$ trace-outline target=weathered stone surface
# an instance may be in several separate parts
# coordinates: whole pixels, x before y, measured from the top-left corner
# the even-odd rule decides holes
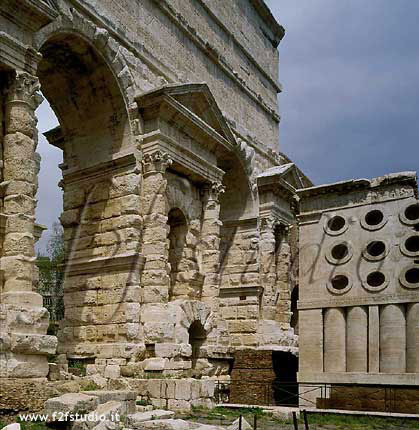
[[[146,421],[158,419],[168,419],[174,417],[175,413],[171,411],[161,410],[155,410],[144,412],[138,412],[134,414],[127,416],[127,422],[129,427],[135,428],[142,429],[142,422]]]
[[[95,410],[99,403],[97,396],[90,396],[86,394],[80,393],[69,393],[61,396],[48,399],[45,403],[44,413],[49,415],[51,417],[56,416],[58,412],[68,413],[87,413]]]
[[[62,383],[61,391],[85,388],[93,382],[100,387],[133,388],[155,406],[179,409],[212,402],[213,382],[188,379],[143,382],[131,381],[140,375],[215,377],[228,376],[234,352],[243,349],[297,354],[300,340],[301,381],[352,382],[354,372],[358,383],[404,382],[407,374],[418,375],[417,287],[417,191],[415,175],[408,172],[368,181],[362,180],[316,187],[278,149],[278,44],[285,33],[260,0],[200,3],[194,0],[141,2],[134,7],[128,0],[85,1],[85,8],[75,7],[70,0],[42,3],[42,7],[17,8],[5,1],[0,14],[1,41],[0,153],[2,178],[0,184],[1,234],[0,377],[15,378],[67,378],[68,360],[50,366],[45,356],[56,353],[57,339],[46,335],[50,319],[39,294],[33,291],[40,281],[35,264],[37,174],[40,167],[35,111],[41,100],[39,85],[60,119],[60,126],[46,133],[49,142],[63,150],[62,174],[64,243],[67,251],[63,286],[65,315],[59,329],[58,353],[72,360],[87,360],[86,379]],[[369,254],[367,239],[383,241],[386,251],[378,255]],[[272,379],[272,355],[262,369],[254,372],[259,379]],[[367,211],[382,210],[383,219],[368,225]],[[344,225],[336,230],[327,223],[336,213],[344,218]],[[246,369],[233,370],[233,383],[246,381]],[[337,258],[333,249],[344,241],[348,246],[344,258]],[[383,282],[377,287],[368,280],[372,273],[382,271]],[[334,276],[349,280],[342,288],[333,288]],[[121,401],[129,410],[134,399]],[[104,422],[98,428],[116,425]]]

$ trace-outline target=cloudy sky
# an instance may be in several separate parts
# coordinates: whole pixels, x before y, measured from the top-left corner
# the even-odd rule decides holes
[[[280,111],[282,118],[280,129],[280,146],[282,151],[290,156],[316,184],[326,183],[358,177],[368,178],[402,170],[419,170],[419,0],[267,0],[276,19],[286,28],[286,35],[279,46],[280,60],[280,81],[284,88],[279,98]]]
[[[286,28],[286,34],[280,46],[280,81],[284,89],[279,98],[281,116],[280,141],[281,150],[292,158],[309,177],[317,184],[359,177],[368,178],[402,170],[419,170],[419,0],[268,0],[267,2],[276,18]],[[62,209],[61,195],[57,184],[61,176],[58,164],[62,162],[61,151],[48,145],[41,135],[38,150],[42,157],[37,217],[39,223],[51,226],[57,219]],[[53,127],[58,123],[45,102],[38,110],[39,126],[41,132]],[[39,248],[44,248],[49,233],[43,235]]]

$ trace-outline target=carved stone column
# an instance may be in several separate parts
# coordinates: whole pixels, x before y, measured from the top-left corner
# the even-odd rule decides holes
[[[202,196],[203,206],[203,218],[201,235],[202,251],[202,272],[205,277],[202,294],[202,301],[214,303],[212,298],[218,297],[219,289],[219,282],[220,272],[219,267],[220,261],[220,230],[222,223],[219,218],[220,210],[219,195],[225,191],[224,186],[219,182],[214,182],[204,187]]]
[[[49,317],[48,311],[42,307],[42,296],[32,290],[35,272],[34,234],[37,182],[37,174],[39,170],[39,157],[36,153],[37,137],[35,110],[42,100],[39,90],[39,84],[37,78],[25,72],[18,71],[14,76],[10,76],[3,100],[5,112],[5,126],[3,142],[3,181],[1,185],[4,196],[2,219],[4,227],[4,238],[0,266],[3,276],[3,288],[1,294],[1,306],[3,311],[0,315],[1,339],[2,343],[0,369],[0,377],[44,377],[48,372],[47,354],[55,352],[57,341],[55,337],[45,335],[48,327]]]
[[[172,161],[167,154],[158,150],[150,154],[145,154],[143,160],[143,198],[142,198],[144,222],[143,238],[143,254],[146,259],[142,275],[143,297],[143,303],[163,303],[168,301],[170,282],[170,268],[168,264],[168,256],[169,244],[168,237],[169,227],[167,223],[168,219],[168,211],[165,191],[166,193],[167,181],[165,175],[166,168],[171,165]]]

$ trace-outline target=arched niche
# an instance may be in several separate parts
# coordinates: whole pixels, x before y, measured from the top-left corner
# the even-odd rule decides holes
[[[200,350],[207,337],[207,334],[202,324],[199,320],[195,320],[191,325],[188,330],[189,338],[189,343],[192,349],[192,368],[194,368],[198,359],[200,358]]]
[[[184,290],[186,286],[182,286],[182,280],[179,278],[183,268],[182,263],[184,260],[184,254],[186,243],[186,238],[188,231],[188,226],[186,218],[182,211],[178,208],[174,208],[169,211],[167,223],[170,229],[168,236],[169,244],[168,261],[170,265],[170,279],[169,300],[188,293]]]
[[[218,167],[224,171],[223,184],[225,187],[225,192],[220,195],[220,219],[223,221],[234,221],[248,217],[254,216],[254,199],[251,190],[249,179],[239,159],[233,154],[232,154],[224,159],[219,160]]]

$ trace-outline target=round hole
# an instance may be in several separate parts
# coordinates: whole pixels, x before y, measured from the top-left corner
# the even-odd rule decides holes
[[[386,279],[384,274],[378,271],[377,271],[370,273],[367,277],[367,284],[372,287],[379,287],[383,285]]]
[[[414,204],[407,207],[404,213],[407,220],[408,219],[410,221],[414,221],[419,220],[419,204]]]
[[[337,290],[342,290],[346,288],[349,284],[349,280],[347,276],[343,275],[336,275],[332,278],[331,283],[333,288]]]
[[[327,225],[328,225],[329,230],[336,232],[340,230],[345,226],[346,222],[344,218],[340,216],[335,216],[329,220]]]
[[[383,221],[384,217],[383,213],[379,210],[372,210],[365,215],[365,221],[367,225],[372,226],[378,226]]]
[[[381,241],[371,241],[367,246],[367,253],[371,256],[373,257],[377,257],[385,253],[386,249],[385,243]]]
[[[419,236],[411,236],[413,237],[409,237],[405,242],[405,246],[406,250],[412,253],[418,253],[419,251]]]
[[[341,260],[343,259],[347,256],[349,252],[348,248],[346,244],[342,243],[343,244],[339,244],[333,247],[331,253],[332,257],[337,260]]]
[[[419,267],[413,267],[405,272],[405,277],[406,281],[410,284],[418,284],[419,282]]]

